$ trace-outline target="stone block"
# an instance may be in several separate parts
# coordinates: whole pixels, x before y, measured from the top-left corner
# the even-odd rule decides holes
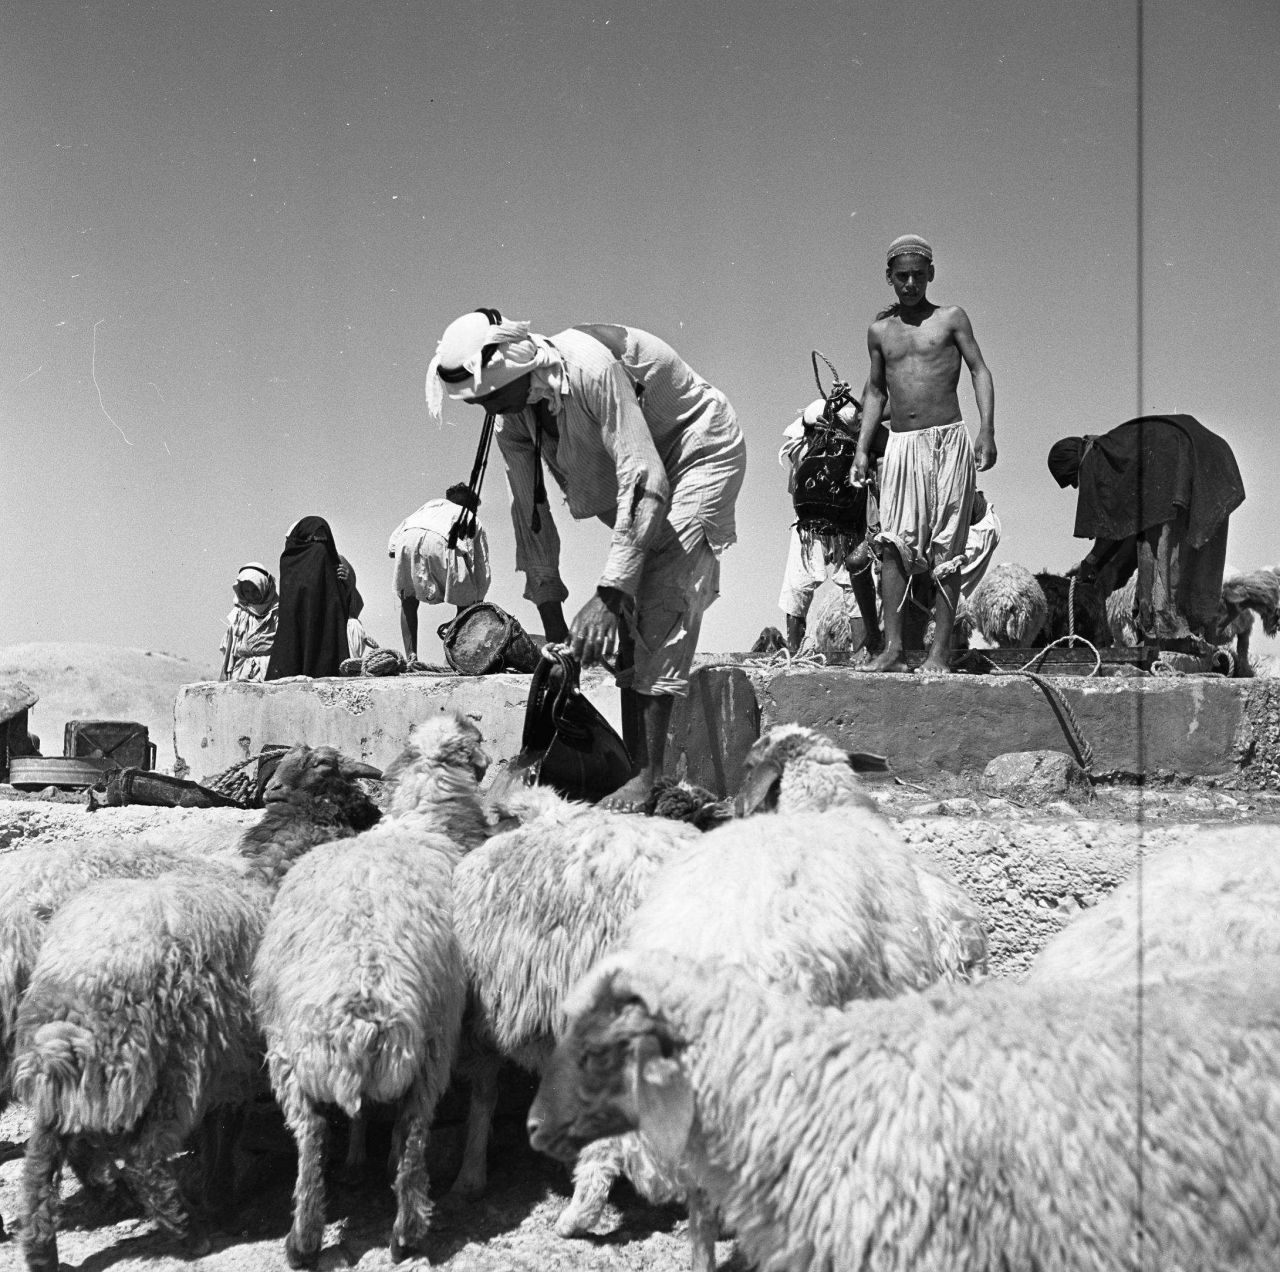
[[[1088,777],[1078,763],[1064,751],[1036,750],[1004,754],[993,758],[987,765],[980,782],[981,789],[988,795],[1018,799],[1034,804],[1059,799],[1075,789],[1088,788]]]

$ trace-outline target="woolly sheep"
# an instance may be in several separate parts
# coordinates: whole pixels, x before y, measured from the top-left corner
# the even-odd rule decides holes
[[[885,768],[882,757],[844,750],[813,728],[793,723],[773,726],[750,748],[744,762],[744,776],[735,807],[739,815],[748,815],[764,808],[784,816],[794,813],[849,809],[854,820],[853,831],[869,817],[880,818],[879,834],[890,834],[888,821],[881,817],[859,774]],[[987,939],[980,909],[938,865],[918,856],[912,856],[913,870],[925,904],[924,917],[936,945],[944,979],[971,980],[986,974],[988,963]]]
[[[157,835],[125,839],[105,837],[27,849],[0,857],[0,1101],[11,1054],[13,1023],[48,920],[61,906],[95,881],[112,878],[150,878],[202,858],[185,829],[181,840]],[[261,877],[274,876],[279,865],[315,844],[351,834],[374,823],[381,814],[356,783],[356,778],[381,776],[375,767],[349,760],[331,747],[310,748],[300,745],[285,753],[267,790],[268,807],[256,824],[238,833],[233,858]]]
[[[973,626],[969,636],[970,648],[1015,647],[1030,646],[1043,628],[1048,615],[1048,603],[1040,584],[1029,570],[1017,563],[1006,562],[993,566],[968,598],[966,610]]]
[[[724,1215],[752,1267],[804,1272],[849,1268],[943,1272],[1168,1268],[1253,1272],[1273,1268],[1280,1235],[1280,1017],[1275,966],[1233,966],[1202,979],[1147,988],[1140,1042],[1132,990],[1076,985],[1027,987],[999,981],[823,1011],[768,993],[736,970],[644,952],[611,957],[585,980],[565,1006],[570,1022],[529,1114],[533,1145],[563,1159],[597,1138],[636,1128],[669,1161],[680,1160]]]
[[[293,869],[278,893],[253,969],[253,1000],[265,1035],[271,1085],[299,1148],[293,1220],[284,1251],[291,1267],[310,1267],[318,1261],[324,1223],[323,1144],[326,1126],[322,1105],[335,1104],[354,1119],[368,1102],[397,1104],[395,1135],[397,1212],[389,1251],[396,1262],[420,1248],[429,1229],[431,1209],[425,1163],[426,1141],[433,1111],[450,1078],[466,995],[466,983],[452,923],[451,875],[462,853],[489,833],[476,791],[489,763],[476,727],[455,714],[414,727],[409,747],[386,772],[394,785],[387,814],[378,825],[351,839],[319,847]]]
[[[1141,909],[1142,965],[1146,977],[1178,974],[1230,957],[1266,959],[1280,954],[1280,827],[1253,825],[1200,832],[1193,843],[1165,850],[1144,861],[1141,876],[1132,875],[1096,905],[1081,912],[1040,951],[1027,976],[1032,984],[1066,980],[1134,982],[1138,975],[1139,915]]]
[[[210,1107],[246,1097],[257,1048],[248,995],[249,961],[266,916],[269,892],[225,867],[193,863],[152,879],[120,879],[97,882],[66,903],[49,924],[17,1016],[13,1086],[33,1115],[22,1179],[23,1249],[32,1272],[52,1272],[57,1268],[56,1213],[60,1165],[89,1146],[123,1158],[123,1177],[154,1218],[198,1254],[208,1247],[201,1225],[189,1215],[170,1161]]]
[[[486,1153],[497,1096],[498,1071],[503,1057],[539,1074],[553,1050],[560,1003],[571,986],[615,941],[662,863],[702,835],[691,823],[617,813],[565,800],[549,787],[509,789],[500,811],[519,824],[491,838],[461,861],[454,874],[454,922],[470,987],[471,1002],[463,1065],[471,1090],[463,1163],[450,1194],[466,1201],[482,1195],[486,1182]]]
[[[7,1078],[19,1006],[34,967],[48,921],[65,904],[97,882],[115,878],[150,879],[177,868],[191,868],[207,862],[199,850],[207,845],[184,829],[181,839],[169,841],[160,835],[130,839],[101,838],[27,850],[0,857],[0,1110],[7,1102]],[[356,779],[381,776],[377,768],[347,759],[333,748],[298,745],[283,756],[267,792],[268,806],[257,823],[240,833],[234,858],[210,857],[224,865],[234,863],[249,876],[270,885],[287,867],[289,862],[312,845],[355,833],[377,821],[379,810],[358,785]],[[88,1159],[76,1152],[70,1160],[87,1185],[93,1187],[92,1177],[80,1169]]]
[[[1034,576],[1046,599],[1047,613],[1042,629],[1032,644],[1042,646],[1069,635],[1074,635],[1089,641],[1096,648],[1109,648],[1115,643],[1106,612],[1105,599],[1096,586],[1074,577],[1041,571]]]
[[[1224,575],[1216,631],[1208,634],[1232,655],[1234,676],[1248,677],[1253,674],[1249,648],[1255,613],[1260,618],[1266,635],[1275,635],[1280,628],[1280,579],[1273,567],[1247,572],[1228,570]],[[1107,615],[1118,644],[1134,648],[1142,642],[1137,624],[1136,572],[1124,584],[1109,595],[1106,603]]]
[[[931,931],[932,904],[920,887],[919,861],[884,818],[861,808],[738,820],[710,831],[659,870],[623,935],[623,949],[640,956],[670,952],[693,958],[717,957],[743,967],[762,984],[817,1005],[836,1006],[855,998],[892,996],[945,979],[961,979],[969,974],[955,952],[967,949],[967,930],[940,951]],[[579,1231],[596,1223],[612,1180],[595,1159],[586,1156],[575,1170],[576,1191],[570,1214]],[[694,1190],[688,1193],[694,1269],[707,1272],[714,1266],[712,1218],[704,1199]],[[680,1180],[670,1179],[652,1201],[679,1189]],[[652,1163],[646,1176],[661,1178],[662,1170]],[[632,1143],[626,1150],[633,1158],[644,1151]]]

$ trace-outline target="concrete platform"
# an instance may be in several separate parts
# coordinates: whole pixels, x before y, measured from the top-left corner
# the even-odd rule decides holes
[[[788,720],[813,725],[848,747],[885,754],[896,772],[907,778],[982,770],[991,758],[1003,752],[1070,747],[1041,689],[1021,676],[872,675],[848,668],[782,669],[759,659],[703,664],[694,670],[688,697],[676,704],[667,754],[667,770],[723,794],[737,790],[744,754],[763,728]],[[497,760],[518,752],[529,676],[503,674],[483,677],[435,676],[276,681],[269,684],[201,683],[182,687],[175,706],[175,753],[191,778],[204,779],[272,743],[328,743],[373,764],[386,765],[402,748],[412,723],[457,706],[478,722]],[[1280,690],[1275,682],[1198,677],[1129,679],[1061,676],[1050,678],[1075,713],[1081,732],[1093,749],[1095,773],[1223,777],[1241,774],[1261,784],[1280,784]],[[617,728],[619,698],[607,674],[595,670],[583,676],[583,691]]]

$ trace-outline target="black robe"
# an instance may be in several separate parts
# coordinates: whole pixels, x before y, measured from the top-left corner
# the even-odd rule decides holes
[[[337,574],[339,558],[329,526],[322,518],[313,516],[302,518],[289,533],[279,567],[279,599],[277,632],[265,680],[301,675],[315,677],[339,675],[339,665],[348,655],[346,628],[347,600]]]
[[[1120,540],[1175,520],[1180,512],[1185,516],[1186,540],[1192,548],[1201,548],[1212,538],[1222,523],[1244,500],[1244,490],[1238,466],[1228,443],[1187,414],[1141,416],[1091,440],[1080,464],[1075,537]]]

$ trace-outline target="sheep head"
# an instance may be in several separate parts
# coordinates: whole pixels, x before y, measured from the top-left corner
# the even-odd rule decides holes
[[[813,729],[795,723],[776,726],[761,736],[751,747],[744,761],[744,777],[735,802],[735,816],[744,817],[758,811],[820,811],[831,806],[857,804],[874,806],[862,790],[856,773],[888,770],[884,757],[842,749]]]
[[[404,812],[460,795],[474,794],[487,771],[490,761],[478,726],[459,712],[453,710],[412,727],[407,748],[386,768],[384,778],[394,784],[390,807],[392,813]]]
[[[280,756],[263,791],[263,802],[270,803],[286,799],[294,792],[302,792],[319,797],[339,791],[346,792],[357,778],[381,779],[383,773],[374,766],[350,759],[331,746],[310,747],[299,743]]]
[[[1268,636],[1275,636],[1280,628],[1280,580],[1272,570],[1263,569],[1245,573],[1236,574],[1224,579],[1218,616],[1219,642],[1227,640],[1251,626],[1251,620],[1244,618],[1248,611],[1255,612],[1262,622],[1264,631]]]
[[[638,1129],[658,1155],[674,1162],[681,1158],[693,1124],[693,1092],[680,1057],[685,1045],[657,1008],[657,985],[676,963],[670,955],[650,951],[607,958],[584,979],[563,1004],[568,1023],[544,1074],[527,1119],[532,1147],[565,1161],[572,1160],[583,1147],[597,1139]]]

